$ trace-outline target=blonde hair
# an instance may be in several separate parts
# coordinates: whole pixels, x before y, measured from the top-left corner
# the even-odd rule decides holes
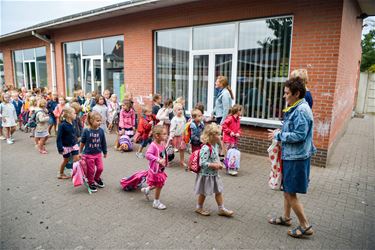
[[[150,106],[148,105],[146,105],[142,107],[142,112],[144,115],[147,111],[152,112],[152,110]]]
[[[186,100],[181,96],[179,97],[175,100],[175,103],[180,103],[182,106],[182,103]]]
[[[71,106],[75,111],[75,113],[79,113],[82,109],[82,108],[78,102],[74,102],[70,104],[70,108]]]
[[[295,69],[297,70],[293,70],[290,75],[290,78],[296,78],[298,77],[302,79],[305,85],[306,83],[307,85],[308,79],[308,74],[307,69]]]
[[[42,108],[46,107],[47,103],[48,102],[44,99],[41,99],[38,104],[39,109],[40,108]]]
[[[29,100],[29,105],[35,107],[37,106],[37,101],[36,97],[32,96],[31,96]]]
[[[62,111],[62,113],[60,117],[61,118],[65,119],[66,120],[68,118],[73,118],[74,114],[75,114],[75,110],[71,107],[64,107]]]
[[[153,127],[152,132],[152,134],[154,139],[156,135],[161,135],[163,132],[164,128],[165,127],[161,125],[157,125]]]
[[[95,119],[99,117],[100,118],[102,118],[100,114],[101,113],[99,113],[96,111],[91,111],[93,112],[89,112],[87,118],[87,123],[88,127],[92,128],[93,127],[92,125]]]
[[[219,81],[223,87],[223,88],[227,88],[231,96],[231,99],[234,99],[234,97],[231,87],[230,88],[229,83],[227,77],[221,75],[217,77],[217,81]]]
[[[212,124],[207,125],[204,129],[200,139],[205,144],[210,143],[208,144],[213,144],[214,140],[214,136],[216,135],[220,135],[221,134],[221,130],[220,126],[214,123],[210,123]]]
[[[173,107],[174,112],[177,113],[177,109],[180,108],[182,109],[183,107],[181,103],[177,102],[176,102]]]

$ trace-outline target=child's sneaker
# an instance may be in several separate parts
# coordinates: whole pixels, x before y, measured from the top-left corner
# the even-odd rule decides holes
[[[235,176],[239,173],[235,170],[231,169],[229,171],[228,169],[228,174],[232,176]]]
[[[149,200],[149,196],[150,190],[148,187],[143,187],[142,189],[141,187],[141,192],[143,192],[147,200]]]
[[[136,154],[137,158],[141,159],[145,158],[144,157],[143,153],[136,152]]]
[[[159,201],[154,200],[153,204],[153,208],[157,209],[162,210],[166,209],[166,206]]]
[[[234,212],[225,208],[221,208],[223,209],[219,209],[218,214],[220,216],[230,217],[233,216]]]
[[[6,140],[6,138],[5,137],[1,135],[0,138],[0,140]]]
[[[105,186],[105,185],[101,179],[100,177],[98,180],[95,180],[97,187],[102,188],[106,187]]]
[[[93,183],[94,184],[89,184],[89,187],[92,193],[98,192],[97,191],[97,186]]]
[[[15,142],[11,140],[12,139],[7,139],[7,144],[13,144]]]

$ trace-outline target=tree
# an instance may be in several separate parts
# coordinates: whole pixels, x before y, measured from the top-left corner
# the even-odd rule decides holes
[[[360,68],[362,72],[366,71],[373,70],[375,67],[375,24],[374,26],[375,21],[368,19],[370,20],[365,19],[368,21],[365,21],[365,26],[367,26],[371,27],[371,29],[367,34],[363,35],[363,38],[361,43],[362,45],[362,57],[361,64]]]

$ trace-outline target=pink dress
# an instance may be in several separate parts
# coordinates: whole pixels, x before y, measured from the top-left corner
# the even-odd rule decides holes
[[[153,187],[159,187],[159,188],[163,187],[165,182],[167,178],[167,174],[164,171],[165,167],[161,166],[157,161],[161,158],[165,149],[165,145],[159,145],[154,142],[152,142],[148,149],[146,153],[146,158],[149,162],[149,167],[147,177],[147,182],[148,186]]]

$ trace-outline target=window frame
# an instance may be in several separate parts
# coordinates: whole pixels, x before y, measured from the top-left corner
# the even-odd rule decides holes
[[[239,44],[240,24],[253,21],[278,19],[285,18],[291,18],[291,28],[290,41],[288,78],[290,75],[291,55],[292,56],[294,24],[294,15],[279,15],[281,16],[264,17],[260,18],[248,19],[234,21],[222,22],[185,27],[181,27],[162,29],[154,30],[153,33],[154,54],[153,65],[154,76],[153,93],[155,93],[157,86],[157,52],[157,31],[172,31],[182,29],[190,29],[189,46],[189,75],[188,98],[188,103],[189,111],[192,107],[193,95],[193,83],[192,79],[193,75],[193,61],[194,55],[197,55],[207,53],[211,58],[211,54],[215,55],[224,52],[233,51],[232,80],[231,88],[234,94],[234,98],[231,103],[236,104],[237,78],[238,54]],[[224,24],[231,24],[231,23],[235,24],[235,36],[233,49],[220,49],[198,50],[193,50],[193,28],[200,27],[206,27]],[[241,124],[248,125],[271,128],[280,128],[282,123],[281,120],[267,119],[247,117],[242,116],[241,119]],[[212,95],[209,91],[208,95]],[[209,111],[208,107],[205,108]]]

